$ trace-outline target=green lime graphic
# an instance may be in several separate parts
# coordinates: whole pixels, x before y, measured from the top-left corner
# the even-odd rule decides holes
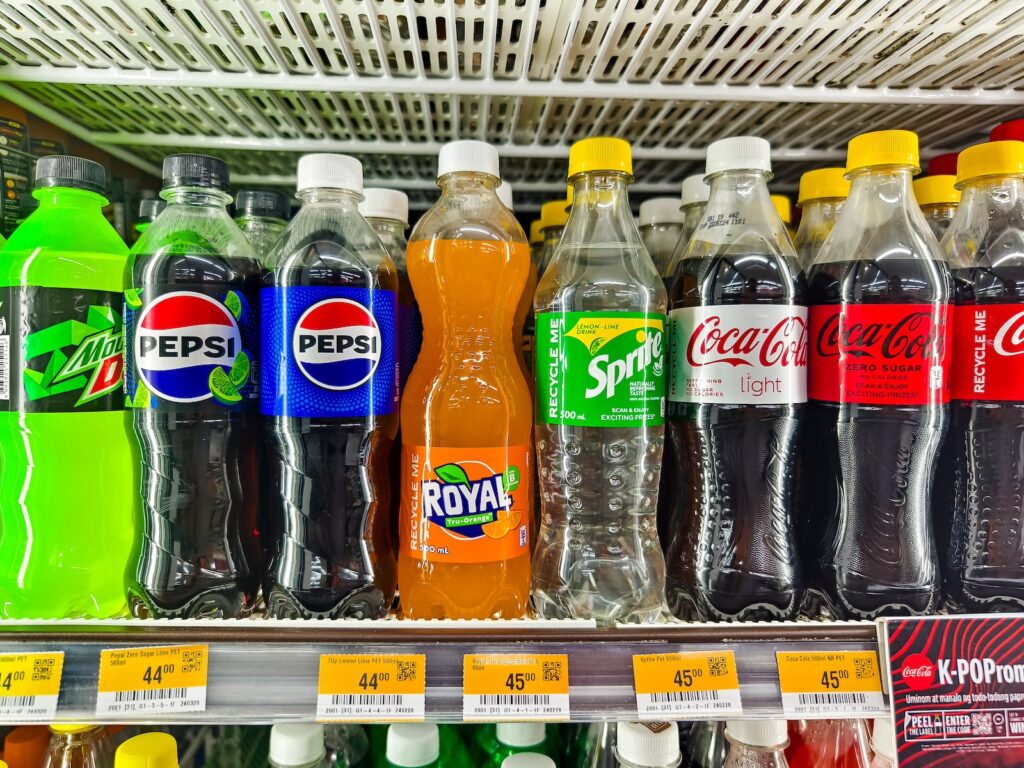
[[[221,403],[227,405],[232,405],[240,402],[242,398],[229,376],[222,367],[216,367],[211,373],[209,379],[210,390],[216,400]]]
[[[225,305],[236,319],[237,320],[241,319],[242,307],[241,297],[234,291],[229,291],[224,300]]]
[[[251,365],[248,355],[243,351],[238,353],[229,374],[229,378],[232,384],[237,388],[242,388],[248,379],[251,371]]]
[[[129,308],[134,309],[139,309],[142,305],[142,301],[138,289],[126,289],[124,293],[126,303]]]
[[[439,479],[448,484],[461,484],[469,486],[470,482],[467,474],[463,468],[457,464],[446,464],[436,468],[435,473]]]

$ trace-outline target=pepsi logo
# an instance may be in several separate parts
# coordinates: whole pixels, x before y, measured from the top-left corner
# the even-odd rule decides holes
[[[375,372],[381,356],[381,335],[377,321],[369,310],[358,302],[342,298],[333,298],[316,303],[304,312],[295,327],[292,343],[293,353],[297,366],[305,377],[321,388],[338,391],[354,389],[367,382]]]
[[[208,380],[213,370],[219,366],[229,370],[242,347],[240,331],[234,317],[223,304],[212,297],[193,292],[174,292],[160,296],[141,311],[138,321],[133,350],[140,377],[152,393],[170,401],[184,403],[201,401],[212,397]]]

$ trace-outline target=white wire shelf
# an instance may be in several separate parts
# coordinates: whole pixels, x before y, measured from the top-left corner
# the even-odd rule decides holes
[[[517,203],[532,205],[561,191],[568,145],[582,136],[612,133],[632,139],[637,160],[635,195],[676,194],[682,178],[701,169],[705,144],[722,136],[753,133],[773,143],[779,189],[792,190],[804,169],[843,161],[846,140],[859,131],[890,126],[918,131],[927,155],[981,141],[992,124],[1024,115],[1024,7],[1016,0],[824,0],[815,4],[800,0],[476,0],[41,0],[0,7],[0,95],[119,157],[154,173],[162,156],[176,150],[206,150],[226,157],[238,183],[288,186],[293,182],[296,152],[337,151],[360,156],[369,176],[430,198],[438,146],[456,138],[481,138],[500,147],[504,175],[517,189]]]

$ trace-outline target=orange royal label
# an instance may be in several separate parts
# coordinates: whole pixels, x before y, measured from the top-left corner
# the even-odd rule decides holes
[[[402,545],[411,557],[434,562],[461,563],[478,563],[508,560],[528,553],[530,509],[532,501],[530,451],[528,446],[513,446],[494,448],[445,448],[405,445],[403,449],[402,528]]]

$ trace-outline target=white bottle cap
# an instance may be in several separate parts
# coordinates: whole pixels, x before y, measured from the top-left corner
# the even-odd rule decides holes
[[[496,737],[499,742],[514,747],[520,748],[531,747],[543,743],[546,736],[545,723],[529,722],[531,723],[498,723],[496,729]]]
[[[616,756],[619,761],[641,766],[662,767],[669,768],[680,765],[681,757],[678,727],[676,723],[651,723],[647,724],[624,722],[616,725]]]
[[[324,727],[319,724],[278,724],[271,727],[269,757],[271,763],[276,766],[303,766],[322,760],[325,754]]]
[[[788,735],[787,720],[777,720],[765,719],[763,720],[743,720],[727,721],[726,728],[726,734],[733,741],[755,747],[778,747],[785,746],[788,741]]]
[[[876,754],[881,755],[894,763],[896,754],[896,748],[894,728],[891,718],[878,718],[873,721],[872,738],[872,748]]]
[[[440,749],[438,725],[434,724],[391,724],[388,729],[386,741],[386,761],[393,765],[405,768],[414,768],[431,764],[439,758]]]
[[[472,140],[462,140],[444,144],[440,150],[438,160],[438,178],[454,172],[472,172],[488,174],[500,178],[498,153],[496,148],[488,143]]]
[[[362,194],[363,188],[361,161],[347,155],[322,153],[305,155],[299,158],[297,173],[297,191],[318,188],[340,189]]]
[[[408,226],[408,198],[406,194],[396,190],[382,188],[370,187],[363,190],[364,199],[359,205],[359,212],[366,218],[376,218],[396,220]]]
[[[511,211],[514,211],[513,202],[513,191],[512,187],[508,182],[502,181],[500,185],[496,188],[496,193],[499,199],[505,207]]]
[[[682,183],[681,192],[681,206],[706,203],[709,199],[710,188],[704,179],[703,175],[697,174],[685,178]]]
[[[557,768],[556,763],[549,757],[545,755],[536,753],[519,753],[505,758],[501,764],[501,768]]]
[[[685,216],[680,209],[679,199],[674,198],[660,197],[647,200],[639,205],[639,227],[660,223],[676,223],[681,224],[685,223]]]
[[[742,136],[718,140],[708,145],[706,159],[706,176],[724,171],[741,170],[771,171],[770,150],[770,142],[758,137]]]

